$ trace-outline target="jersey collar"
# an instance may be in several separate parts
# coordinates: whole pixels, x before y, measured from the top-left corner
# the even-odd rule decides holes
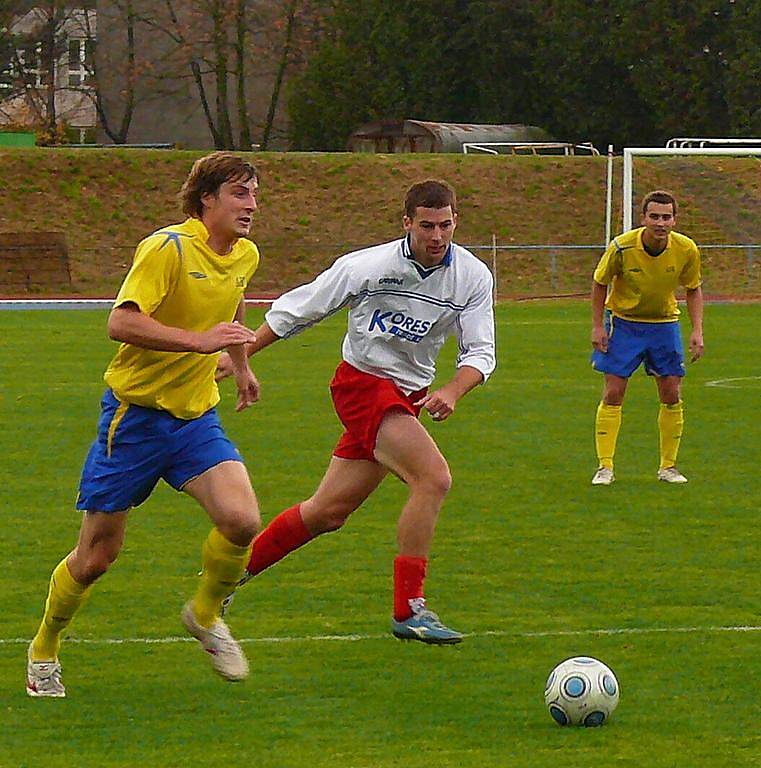
[[[429,267],[420,264],[415,258],[411,250],[410,237],[408,233],[403,239],[401,243],[403,256],[411,262],[418,272],[421,278],[426,278],[441,268],[451,266],[453,249],[451,242],[443,257],[439,263]]]
[[[236,238],[231,244],[230,251],[226,254],[220,254],[213,250],[208,244],[210,233],[208,229],[201,219],[194,217],[189,217],[185,223],[191,231],[192,235],[199,238],[203,243],[207,250],[217,258],[228,258],[235,250],[240,238]]]
[[[208,240],[209,236],[209,231],[201,219],[194,217],[189,217],[185,223],[187,227],[191,230],[192,234],[202,239],[205,244]]]
[[[652,258],[657,258],[670,248],[672,243],[672,232],[669,232],[666,246],[658,254],[654,255],[649,251],[644,242],[643,235],[645,231],[646,227],[641,227],[638,234],[638,244],[639,248]]]

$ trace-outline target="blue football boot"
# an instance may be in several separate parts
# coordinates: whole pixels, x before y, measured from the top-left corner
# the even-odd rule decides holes
[[[463,634],[447,627],[443,624],[435,613],[425,608],[424,604],[420,606],[414,606],[414,611],[411,617],[403,621],[392,620],[392,631],[395,637],[404,640],[415,640],[429,644],[443,645],[460,643],[463,639]]]

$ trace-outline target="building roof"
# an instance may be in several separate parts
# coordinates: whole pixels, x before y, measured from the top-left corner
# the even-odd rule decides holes
[[[551,136],[543,129],[536,126],[517,124],[478,124],[433,122],[409,119],[407,120],[379,120],[361,126],[352,133],[349,139],[349,149],[353,151],[372,151],[371,147],[375,147],[374,151],[443,152],[461,153],[464,142],[541,142],[551,140]]]

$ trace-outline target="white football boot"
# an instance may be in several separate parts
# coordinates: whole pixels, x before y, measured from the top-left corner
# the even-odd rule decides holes
[[[657,474],[658,480],[674,484],[683,484],[688,482],[687,478],[679,472],[674,466],[666,468],[659,469]]]
[[[612,469],[605,467],[599,467],[592,479],[592,485],[610,485],[616,480]]]
[[[26,685],[26,693],[32,697],[45,697],[62,698],[66,696],[66,691],[61,679],[61,665],[58,660],[32,661],[28,654]]]
[[[192,600],[184,606],[181,615],[181,619],[188,632],[200,642],[203,648],[211,657],[212,666],[217,673],[228,681],[236,682],[244,680],[249,675],[249,666],[246,658],[239,644],[233,637],[225,622],[220,617],[207,629],[198,624],[194,615],[192,607]]]

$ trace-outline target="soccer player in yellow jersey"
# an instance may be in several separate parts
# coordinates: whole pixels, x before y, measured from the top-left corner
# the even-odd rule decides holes
[[[680,389],[685,370],[675,291],[681,284],[686,290],[686,304],[692,327],[689,344],[692,362],[703,355],[703,306],[699,249],[693,240],[674,231],[678,203],[669,192],[653,191],[643,198],[641,227],[615,237],[601,258],[595,271],[591,297],[593,325],[591,335],[593,367],[605,375],[603,396],[596,413],[595,432],[598,468],[592,480],[592,485],[610,485],[614,480],[614,455],[621,422],[622,405],[630,376],[644,361],[646,373],[655,377],[660,401],[658,420],[660,451],[659,480],[671,483],[685,483],[688,479],[675,467],[684,421]]]
[[[59,654],[62,633],[85,600],[93,584],[117,557],[123,542],[129,510],[145,501],[160,478],[196,499],[207,512],[214,526],[202,547],[202,571],[196,593],[182,610],[182,622],[210,655],[214,670],[232,682],[247,677],[248,662],[220,616],[221,603],[242,575],[249,556],[251,541],[261,526],[257,501],[240,454],[224,433],[214,408],[220,398],[214,376],[219,351],[226,350],[232,359],[238,394],[236,410],[244,409],[258,399],[259,385],[249,366],[243,345],[256,339],[254,333],[243,325],[244,291],[259,263],[258,248],[247,238],[256,208],[257,174],[255,167],[233,154],[217,152],[196,161],[180,192],[186,222],[159,230],[139,244],[133,264],[122,285],[108,320],[108,336],[122,343],[104,375],[106,385],[97,435],[84,464],[77,503],[83,514],[78,543],[53,571],[41,624],[28,649],[26,692],[33,697],[65,697]]]

